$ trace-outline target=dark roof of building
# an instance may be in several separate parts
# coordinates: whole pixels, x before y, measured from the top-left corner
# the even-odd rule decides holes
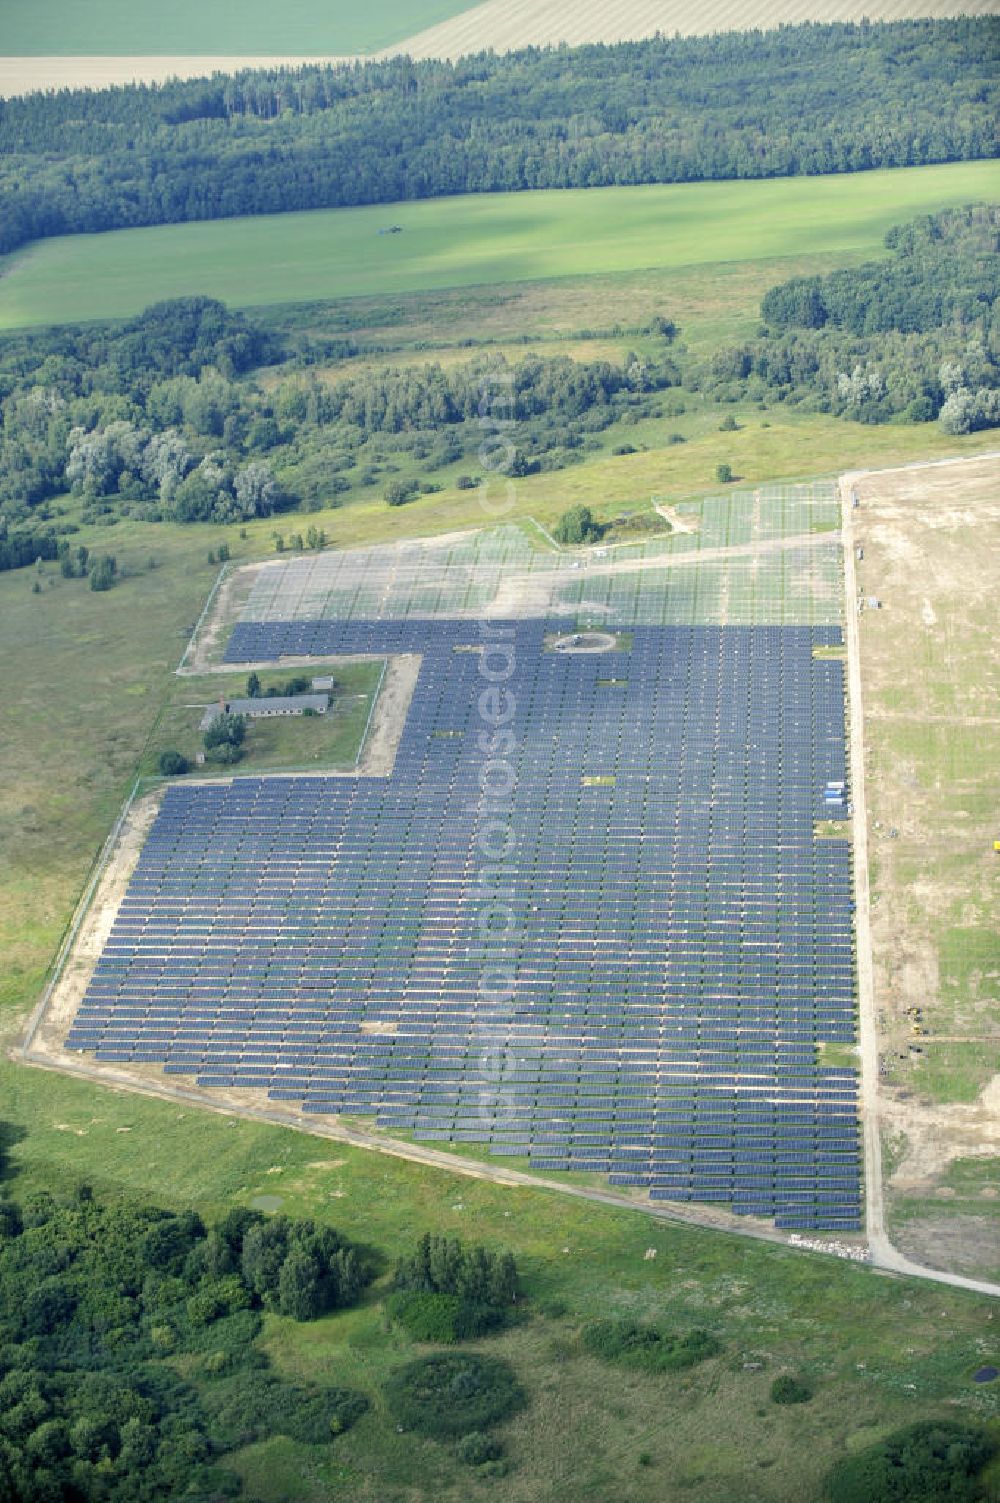
[[[322,712],[327,709],[329,702],[329,695],[325,693],[303,693],[289,696],[259,696],[251,698],[241,698],[228,701],[228,709],[231,714],[255,717],[270,713],[275,714],[280,713],[289,714],[303,711],[307,708]]]

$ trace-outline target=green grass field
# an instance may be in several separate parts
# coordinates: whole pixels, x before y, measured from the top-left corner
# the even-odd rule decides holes
[[[878,255],[886,228],[916,215],[998,195],[1000,168],[994,161],[827,177],[468,196],[393,205],[205,222],[42,241],[0,264],[0,328],[129,315],[162,298],[198,293],[246,306],[617,273],[765,260],[809,254]],[[402,225],[403,234],[378,236],[380,226]]]
[[[362,742],[383,670],[381,661],[344,664],[335,670],[336,691],[325,716],[255,720],[248,725],[243,758],[235,768],[207,766],[197,775],[226,776],[281,771],[340,770],[353,768],[360,754]],[[158,760],[162,751],[177,750],[193,764],[202,742],[200,724],[205,708],[221,696],[238,697],[245,693],[245,674],[220,673],[183,677],[177,681],[168,703],[164,706],[142,756],[139,770],[142,777],[158,777]],[[282,687],[291,675],[291,670],[259,674],[262,688]]]
[[[0,56],[140,55],[245,56],[345,55],[371,52],[394,45],[422,29],[460,14],[471,7],[472,0],[372,0],[362,7],[345,0],[289,0],[279,8],[262,0],[176,0],[166,6],[123,0],[5,0],[0,13]]]

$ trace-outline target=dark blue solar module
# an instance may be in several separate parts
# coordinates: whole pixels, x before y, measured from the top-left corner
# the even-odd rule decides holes
[[[169,788],[67,1042],[111,1061],[157,1062],[206,1086],[253,1087],[317,1113],[359,1113],[425,1140],[479,1143],[543,1169],[592,1169],[659,1199],[719,1201],[787,1227],[854,1229],[860,1222],[860,1187],[854,1073],[819,1064],[819,1044],[854,1041],[854,974],[849,843],[814,838],[814,821],[847,816],[825,793],[845,778],[843,663],[813,657],[813,646],[840,638],[830,627],[628,628],[614,653],[550,651],[566,622],[401,621],[240,624],[226,653],[233,663],[304,654],[418,652],[424,658],[391,778],[272,777]]]

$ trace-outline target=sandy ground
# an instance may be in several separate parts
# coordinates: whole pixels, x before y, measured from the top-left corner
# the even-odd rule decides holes
[[[180,674],[200,674],[226,666],[221,661],[228,627],[238,619],[258,574],[268,565],[266,561],[243,565],[221,575],[206,605],[202,619],[198,622],[178,670]]]
[[[1000,547],[1000,457],[987,457],[843,478],[855,820],[857,928],[870,1238],[876,1261],[899,1268],[905,1261],[889,1245],[880,1202],[881,1142],[894,1145],[896,1161],[883,1186],[888,1207],[910,1196],[946,1201],[954,1195],[940,1179],[956,1159],[995,1159],[1000,1152],[1000,1074],[990,1077],[973,1102],[937,1103],[921,1085],[921,1067],[934,1050],[956,1042],[980,1048],[986,1068],[1000,1045],[1000,1000],[987,984],[980,996],[944,997],[939,986],[937,935],[951,923],[980,924],[991,909],[1000,924],[991,814],[979,812],[990,769],[1000,763],[1000,723],[995,713],[1000,692],[1000,653],[995,634],[995,562]],[[893,1237],[905,1254],[951,1269],[995,1268],[995,1219],[952,1215],[947,1238],[934,1237],[939,1216],[900,1219]],[[971,732],[977,776],[944,769],[917,752],[925,728],[947,726]],[[879,599],[881,608],[857,611],[857,596]],[[912,1009],[919,1008],[923,1032],[915,1037]],[[872,873],[871,912],[866,888]]]
[[[490,0],[454,18],[412,36],[376,58],[406,53],[416,58],[453,58],[487,49],[503,52],[523,47],[633,40],[657,34],[698,35],[736,30],[765,29],[807,21],[895,20],[899,19],[1000,14],[1000,0],[709,0],[701,5],[689,0],[576,0]],[[141,81],[151,83],[259,68],[355,61],[351,57],[322,56],[177,56],[0,57],[0,98],[39,90],[86,87],[99,88]]]

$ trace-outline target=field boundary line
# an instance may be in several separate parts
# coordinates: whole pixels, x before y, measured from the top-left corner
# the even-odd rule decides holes
[[[379,679],[374,691],[368,715],[355,759],[354,765],[355,769],[360,765],[366,746],[373,719],[382,691],[389,665],[389,661],[387,657],[383,661]]]
[[[175,671],[175,676],[181,676],[186,673],[185,665],[189,656],[196,644],[202,627],[212,607],[224,578],[231,571],[231,561],[227,561],[222,565],[191,633],[180,661]]]

